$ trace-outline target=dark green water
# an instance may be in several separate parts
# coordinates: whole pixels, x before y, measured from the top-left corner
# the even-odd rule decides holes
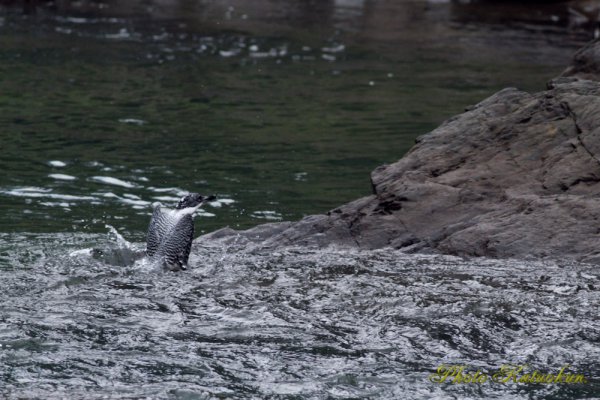
[[[578,43],[561,30],[549,33],[542,29],[521,29],[459,21],[453,5],[418,2],[326,2],[312,8],[303,2],[235,4],[174,2],[148,8],[145,3],[66,6],[51,11],[41,5],[34,14],[23,15],[18,8],[4,8],[0,30],[0,138],[2,148],[0,186],[0,227],[7,232],[103,232],[108,222],[130,237],[142,240],[148,217],[148,204],[158,199],[169,204],[184,191],[210,192],[235,202],[205,209],[214,216],[201,219],[202,230],[209,231],[223,226],[250,227],[267,219],[298,219],[304,215],[322,212],[370,192],[369,173],[376,166],[398,160],[412,145],[416,136],[426,133],[447,118],[507,85],[540,91],[547,80],[562,70]],[[108,185],[92,178],[97,176],[115,178],[131,183],[130,187]],[[47,165],[53,159],[66,163],[62,169]],[[61,180],[49,174],[67,174],[77,179]]]
[[[0,281],[0,398],[170,399],[556,399],[597,398],[600,388],[598,301],[600,282],[596,266],[548,261],[493,260],[405,254],[391,249],[374,250],[285,248],[273,253],[243,242],[195,241],[187,272],[166,273],[141,256],[152,201],[174,204],[187,190],[219,196],[196,217],[197,230],[206,232],[228,225],[241,228],[267,221],[298,219],[370,193],[369,173],[376,166],[398,160],[420,135],[507,85],[536,92],[561,71],[589,33],[572,28],[565,5],[538,5],[533,9],[515,4],[346,0],[324,1],[163,1],[58,2],[23,11],[18,5],[0,7]],[[441,364],[460,365],[492,375],[505,363],[523,366],[554,374],[564,367],[591,380],[586,384],[531,385],[518,383],[438,384],[429,379]]]

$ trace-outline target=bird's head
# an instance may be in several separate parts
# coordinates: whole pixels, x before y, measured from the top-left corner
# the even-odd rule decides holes
[[[197,193],[191,193],[181,198],[176,207],[176,209],[183,209],[191,207],[195,207],[198,206],[204,202],[215,200],[216,196],[212,195],[208,196],[204,196]]]

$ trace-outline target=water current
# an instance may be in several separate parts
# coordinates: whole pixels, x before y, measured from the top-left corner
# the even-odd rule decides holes
[[[131,244],[114,232],[106,235],[80,234],[2,235],[0,253],[3,274],[2,317],[0,323],[1,393],[7,397],[32,398],[207,398],[410,398],[493,398],[504,399],[588,397],[598,393],[600,325],[597,314],[599,274],[596,266],[516,260],[467,260],[446,256],[404,254],[395,250],[362,251],[335,248],[321,249],[289,248],[267,253],[254,247],[198,242],[190,259],[191,269],[183,273],[163,272],[139,257],[143,243]],[[495,382],[491,379],[504,364],[527,366],[525,371],[556,374],[563,367],[590,380],[587,384],[524,384],[512,380]],[[490,380],[477,384],[431,382],[442,365],[464,365],[469,372],[482,371]]]

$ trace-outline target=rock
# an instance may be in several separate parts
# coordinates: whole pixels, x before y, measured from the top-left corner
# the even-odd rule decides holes
[[[600,82],[562,76],[550,82],[547,91],[531,94],[512,88],[502,90],[463,113],[448,120],[435,130],[417,139],[417,143],[400,161],[376,168],[371,175],[373,194],[343,205],[325,214],[307,217],[297,222],[262,225],[246,231],[221,230],[203,237],[242,240],[267,249],[290,245],[318,246],[339,245],[370,249],[392,247],[411,252],[434,252],[464,256],[565,258],[597,262],[600,258]],[[595,73],[591,62],[583,69],[571,68],[571,74]]]
[[[596,39],[585,46],[575,53],[572,63],[562,74],[561,76],[568,77],[577,77],[583,79],[596,80],[600,80],[600,40]]]

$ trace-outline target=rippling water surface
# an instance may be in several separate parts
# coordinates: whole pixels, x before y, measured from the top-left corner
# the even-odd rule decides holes
[[[151,201],[171,202],[186,190],[213,193],[232,201],[207,208],[201,229],[208,231],[222,226],[249,227],[266,220],[297,219],[305,215],[323,212],[371,191],[368,175],[376,166],[399,159],[417,138],[449,117],[507,85],[541,91],[549,78],[558,74],[584,39],[569,30],[565,16],[553,9],[540,11],[551,23],[510,26],[484,19],[498,13],[493,7],[473,22],[471,10],[454,3],[374,1],[263,1],[72,2],[40,3],[36,8],[0,7],[0,134],[2,149],[0,183],[0,225],[4,231],[102,233],[107,222],[132,238],[142,240]]]
[[[135,255],[144,245],[130,244],[114,235],[72,234],[22,235],[0,235],[0,271],[4,289],[0,295],[3,316],[0,322],[1,394],[12,397],[43,397],[47,395],[86,398],[107,395],[115,397],[222,398],[444,398],[570,398],[590,396],[600,390],[596,380],[586,385],[533,385],[489,382],[478,385],[438,385],[427,380],[441,363],[460,364],[491,374],[503,364],[511,363],[556,373],[564,364],[590,378],[598,378],[600,326],[597,315],[599,273],[595,266],[519,261],[465,260],[441,256],[409,255],[390,250],[361,252],[353,250],[289,248],[267,254],[256,248],[215,243],[199,243],[190,260],[193,268],[183,273],[161,272]]]
[[[240,228],[322,212],[370,192],[369,172],[380,164],[397,160],[421,134],[506,85],[540,91],[548,79],[558,74],[590,33],[576,29],[565,5],[538,5],[535,12],[515,4],[508,7],[485,3],[338,0],[337,1],[234,1],[22,2],[0,2],[0,278],[0,394],[12,398],[308,398],[572,398],[598,395],[598,273],[588,265],[515,261],[465,260],[440,256],[409,255],[390,250],[370,251],[288,248],[274,253],[240,244],[197,243],[185,273],[165,273],[141,257],[151,202],[175,203],[187,190],[219,195],[197,215],[197,232],[207,232],[227,225]],[[521,384],[439,385],[427,380],[441,363],[461,364],[490,374],[505,363],[524,364],[552,373],[565,365],[593,380],[588,385],[525,385]]]

